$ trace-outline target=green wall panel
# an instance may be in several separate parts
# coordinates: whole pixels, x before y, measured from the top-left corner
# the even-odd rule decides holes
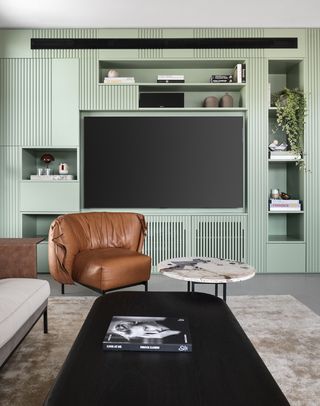
[[[6,237],[8,238],[20,236],[20,217],[19,206],[20,202],[19,191],[19,183],[21,171],[20,162],[20,148],[16,147],[0,147],[0,237]]]
[[[46,145],[51,143],[51,61],[47,59],[23,59],[0,59],[0,112],[1,116],[0,127],[0,145]]]
[[[31,30],[15,29],[2,29],[0,35],[0,58],[30,58],[32,55],[30,44]]]
[[[62,146],[63,145],[79,145],[79,139],[79,63],[79,59],[53,59],[52,62],[52,145]]]
[[[268,166],[267,161],[268,131],[267,108],[267,91],[268,81],[267,62],[263,59],[259,58],[247,61],[247,103],[248,111],[247,134],[247,173],[248,207],[248,260],[251,265],[255,266],[258,272],[266,272],[266,257],[267,217],[266,211],[268,195],[267,170]]]
[[[320,151],[320,124],[319,120],[320,100],[320,73],[319,69],[320,63],[320,29],[309,29],[307,32],[307,41],[305,79],[305,89],[307,96],[307,110],[305,134],[305,158],[307,171],[306,176],[305,219],[306,217],[306,250],[307,272],[320,272],[320,180],[320,165],[319,161]]]

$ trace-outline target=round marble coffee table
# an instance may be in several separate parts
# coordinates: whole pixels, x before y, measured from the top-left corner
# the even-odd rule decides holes
[[[255,274],[255,269],[251,266],[244,263],[235,261],[215,258],[203,257],[186,257],[182,258],[175,258],[164,261],[157,265],[157,270],[164,275],[171,278],[183,280],[188,282],[188,291],[190,291],[190,282],[192,292],[196,283],[206,283],[215,284],[215,295],[218,296],[218,286],[223,285],[223,300],[226,301],[226,297],[227,283],[243,281],[252,278]]]

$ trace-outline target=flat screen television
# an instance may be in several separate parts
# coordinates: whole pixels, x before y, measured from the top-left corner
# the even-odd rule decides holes
[[[177,208],[181,209],[196,208],[208,208],[227,209],[244,207],[244,120],[242,116],[181,116],[104,116],[84,118],[84,208]]]

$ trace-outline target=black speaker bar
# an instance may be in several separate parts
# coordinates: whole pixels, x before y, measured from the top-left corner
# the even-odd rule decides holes
[[[57,39],[35,38],[31,38],[31,49],[198,49],[215,49],[219,48],[223,49],[227,48],[231,49],[258,48],[292,48],[296,49],[298,46],[298,40],[294,37],[274,38],[269,38],[178,38],[149,39],[129,38],[101,38],[91,39],[69,38]]]

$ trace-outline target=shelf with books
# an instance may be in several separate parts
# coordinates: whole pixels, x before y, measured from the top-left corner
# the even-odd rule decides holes
[[[241,76],[245,73],[245,61],[233,60],[203,60],[199,61],[183,60],[120,60],[105,61],[99,60],[99,85],[104,86],[137,86],[137,94],[146,93],[183,93],[185,101],[184,105],[187,109],[192,107],[201,108],[205,98],[210,96],[216,97],[219,101],[227,93],[232,99],[234,108],[242,108],[246,106],[246,78]],[[238,75],[233,78],[233,71],[239,71]],[[116,75],[116,77],[109,78],[110,70],[112,75]],[[127,83],[130,79],[131,83]],[[105,79],[108,83],[104,83]]]
[[[212,75],[225,75],[232,76],[236,67],[240,64],[244,67],[246,61],[237,59],[203,59],[199,60],[175,59],[128,59],[124,60],[99,60],[98,64],[99,74],[99,83],[103,83],[105,77],[108,77],[109,71],[114,71],[121,77],[134,77],[136,83],[156,83],[159,75],[173,75],[178,76],[183,75],[186,82],[197,83],[209,83]]]

